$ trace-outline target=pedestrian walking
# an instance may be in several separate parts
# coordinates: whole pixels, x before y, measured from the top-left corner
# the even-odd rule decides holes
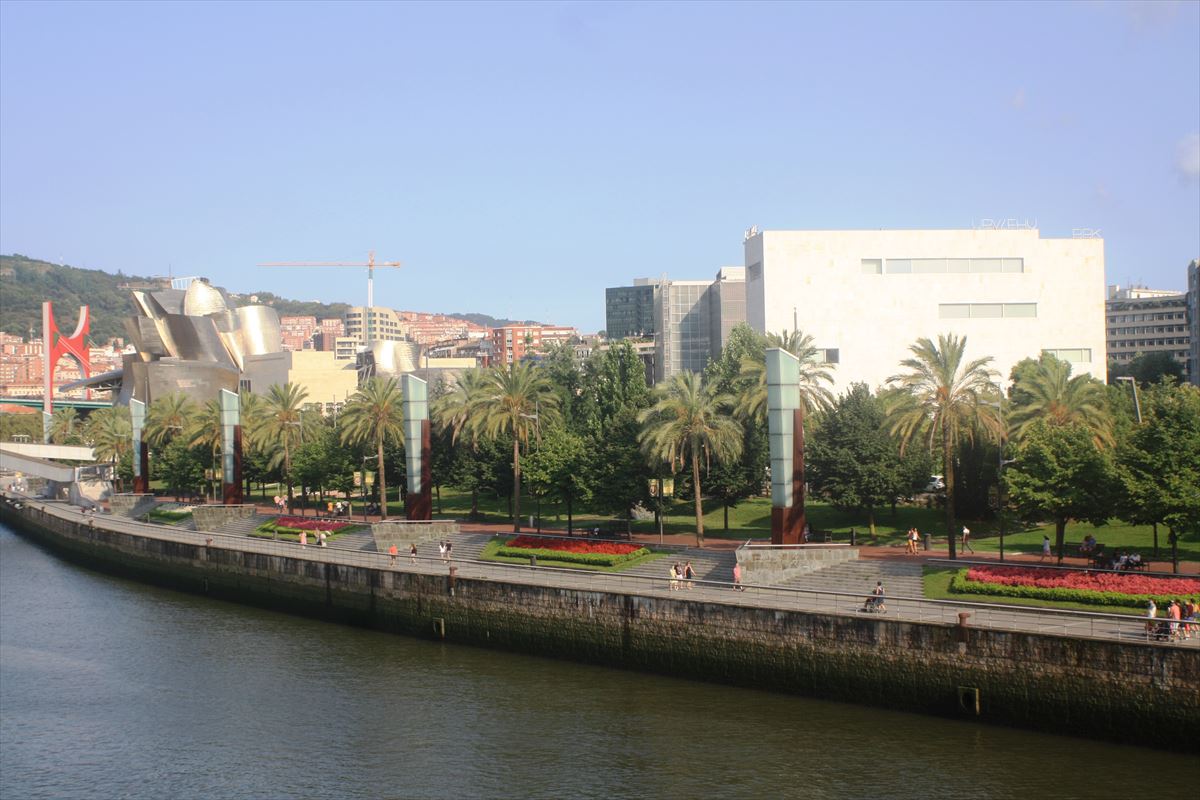
[[[678,590],[679,576],[679,566],[677,562],[670,567],[669,574],[669,588],[672,592]]]
[[[1051,547],[1048,535],[1043,535],[1041,562],[1051,555]]]
[[[690,560],[684,564],[684,577],[687,581],[687,589],[690,590],[694,589],[694,580],[695,574]]]
[[[742,577],[742,571],[739,563],[735,563],[733,570],[733,577],[734,589],[737,591],[745,591],[741,581]]]
[[[410,549],[410,563],[415,565],[417,562],[417,545],[414,543],[412,543]]]
[[[970,531],[968,527],[964,525],[961,532],[961,540],[963,553],[964,552],[970,551],[973,555],[975,552],[970,544]]]
[[[447,539],[445,547],[446,547],[445,552],[446,561],[448,562],[452,560],[452,542]]]
[[[1152,597],[1147,602],[1146,618],[1147,616],[1146,629],[1148,635],[1153,634],[1156,625],[1157,607]]]
[[[447,544],[444,540],[439,543],[439,554],[442,561],[445,562],[447,554]]]
[[[301,530],[299,537],[299,542],[302,547],[307,547],[307,531]]]
[[[390,557],[390,566],[395,566],[397,562],[398,548],[396,544],[392,544],[388,549],[388,553]]]
[[[319,531],[317,535],[319,546],[323,548],[326,547],[326,540],[327,536],[326,532],[322,530],[323,531]]]

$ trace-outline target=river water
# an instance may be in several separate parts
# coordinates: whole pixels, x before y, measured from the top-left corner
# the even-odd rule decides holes
[[[0,798],[419,798],[468,797],[1023,798],[1195,797],[1200,759],[1132,748],[514,655],[359,630],[145,586],[67,564],[0,525]]]

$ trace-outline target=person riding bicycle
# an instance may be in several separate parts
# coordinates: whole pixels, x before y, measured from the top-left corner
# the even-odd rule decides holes
[[[866,598],[863,609],[865,611],[883,612],[887,609],[884,603],[885,591],[881,581],[878,581],[870,596]]]

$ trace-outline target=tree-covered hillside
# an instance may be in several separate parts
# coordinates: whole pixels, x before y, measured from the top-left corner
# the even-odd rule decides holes
[[[147,279],[53,264],[19,255],[0,256],[0,331],[27,337],[32,329],[37,337],[41,335],[41,304],[45,299],[53,302],[56,321],[61,330],[70,333],[78,323],[78,306],[89,305],[91,314],[90,336],[94,344],[101,344],[111,337],[124,336],[122,320],[131,314],[129,291],[118,287],[125,283]]]
[[[133,312],[128,288],[122,285],[149,282],[150,278],[58,265],[17,254],[0,256],[0,331],[26,337],[33,331],[35,336],[41,336],[41,303],[45,300],[53,301],[58,326],[69,333],[76,326],[78,307],[87,303],[91,311],[90,339],[96,346],[113,337],[124,337],[123,320]],[[269,292],[255,292],[260,303],[273,307],[282,315],[310,315],[320,318],[342,318],[350,304],[339,302],[328,303],[290,300]],[[493,327],[521,323],[474,313],[450,315]],[[236,303],[249,304],[249,295],[240,295]]]

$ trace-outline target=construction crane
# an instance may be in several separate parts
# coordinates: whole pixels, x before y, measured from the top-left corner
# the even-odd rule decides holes
[[[367,299],[366,318],[364,326],[364,344],[369,344],[372,340],[372,321],[374,268],[379,267],[401,267],[402,263],[397,261],[385,262],[376,262],[374,251],[369,251],[368,261],[364,263],[340,262],[275,262],[258,264],[262,267],[367,267]]]

